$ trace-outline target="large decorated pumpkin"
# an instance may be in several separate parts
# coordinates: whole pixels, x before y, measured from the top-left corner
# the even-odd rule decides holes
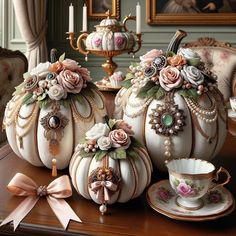
[[[152,170],[152,164],[146,149],[133,137],[133,133],[130,126],[123,121],[119,120],[118,121],[110,120],[108,124],[98,123],[86,133],[86,141],[79,144],[71,160],[69,169],[73,184],[77,192],[84,197],[92,200],[101,205],[100,210],[103,214],[106,210],[106,204],[111,204],[117,202],[126,202],[131,199],[139,196],[150,182]]]
[[[101,122],[106,114],[106,110],[102,95],[92,83],[88,70],[78,65],[75,61],[68,59],[64,60],[61,56],[60,60],[54,63],[43,63],[39,65],[29,73],[24,75],[24,82],[17,87],[12,99],[7,104],[5,112],[4,123],[9,144],[13,150],[18,156],[36,166],[45,166],[49,168],[55,167],[62,169],[67,167],[71,158],[75,145],[84,136],[85,132],[89,129],[97,122]]]
[[[216,79],[210,72],[206,70],[197,53],[189,49],[181,49],[176,53],[172,51],[164,53],[163,51],[154,49],[149,52],[140,58],[142,62],[132,64],[129,68],[130,72],[127,74],[123,89],[118,92],[115,101],[116,106],[115,113],[115,118],[122,118],[132,126],[136,137],[146,146],[154,164],[158,169],[165,170],[164,161],[171,158],[193,157],[208,160],[212,159],[218,152],[221,148],[224,142],[226,134],[226,114],[223,97],[217,87]]]

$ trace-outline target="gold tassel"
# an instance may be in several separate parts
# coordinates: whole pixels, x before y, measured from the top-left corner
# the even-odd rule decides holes
[[[56,163],[57,161],[54,157],[52,160],[52,176],[55,177],[57,176],[57,170]]]
[[[60,142],[59,144],[58,140],[54,139],[51,139],[49,142],[49,153],[53,156],[55,156],[59,154],[60,152]]]

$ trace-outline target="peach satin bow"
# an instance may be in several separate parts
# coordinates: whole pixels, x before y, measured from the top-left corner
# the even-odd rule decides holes
[[[10,192],[17,196],[26,196],[26,200],[25,198],[16,209],[12,211],[8,217],[2,222],[0,226],[4,225],[12,221],[14,226],[14,232],[19,224],[23,219],[31,210],[36,204],[40,197],[45,196],[51,208],[59,220],[62,225],[64,229],[66,229],[70,220],[73,220],[81,223],[82,222],[69,205],[63,198],[71,197],[72,191],[70,182],[69,177],[65,175],[58,178],[53,181],[47,186],[38,186],[32,179],[25,175],[18,172],[12,179],[8,185],[7,188]]]

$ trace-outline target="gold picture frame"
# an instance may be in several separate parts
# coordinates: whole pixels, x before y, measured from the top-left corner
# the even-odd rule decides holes
[[[193,8],[197,13],[191,12],[172,12],[169,10],[172,8],[168,8],[168,13],[163,11],[167,9],[165,4],[166,4],[176,1],[174,0],[146,0],[146,22],[150,25],[232,25],[236,24],[236,0],[222,0],[223,8],[222,5],[218,12],[211,13],[207,13],[203,12],[196,7]],[[187,1],[185,0],[185,4]],[[227,2],[227,6],[225,5]],[[182,1],[177,1],[180,2]],[[215,1],[210,1],[213,2]]]
[[[107,16],[106,12],[108,11],[106,10],[110,10],[111,18],[116,18],[114,19],[120,20],[120,0],[86,0],[86,3],[88,7],[88,18],[92,19],[93,20],[101,20]]]

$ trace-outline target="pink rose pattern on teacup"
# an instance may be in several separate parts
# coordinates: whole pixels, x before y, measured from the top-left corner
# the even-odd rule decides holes
[[[180,183],[176,188],[178,194],[179,194],[184,197],[188,197],[196,195],[195,194],[195,193],[191,186],[185,183]]]
[[[220,192],[217,190],[214,190],[210,191],[207,195],[207,199],[208,203],[212,203],[215,204],[223,202],[224,200],[222,195],[221,192]]]
[[[159,200],[167,203],[173,196],[172,192],[168,189],[162,186],[158,188],[156,193],[158,201]]]
[[[97,37],[93,39],[93,44],[97,47],[99,47],[101,45],[102,39],[98,37]]]
[[[169,91],[175,88],[177,88],[181,86],[183,81],[182,75],[181,75],[179,70],[175,67],[171,66],[167,66],[160,71],[160,75],[159,80],[161,86],[167,91]]]
[[[120,35],[116,36],[115,35],[115,39],[114,42],[115,40],[115,45],[119,48],[121,48],[125,41],[125,40],[124,36]]]

